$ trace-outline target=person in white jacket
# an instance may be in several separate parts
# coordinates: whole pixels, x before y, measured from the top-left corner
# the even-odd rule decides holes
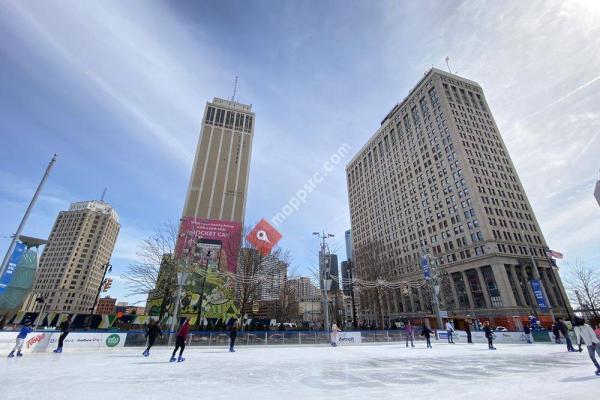
[[[449,343],[450,343],[454,344],[453,339],[453,334],[455,330],[453,325],[451,321],[447,321],[445,325],[447,333],[448,344]]]
[[[595,373],[596,375],[600,376],[600,365],[596,359],[595,355],[598,354],[600,357],[600,341],[591,327],[591,326],[585,323],[584,318],[576,317],[574,321],[575,326],[574,328],[574,332],[576,336],[578,345],[581,347],[582,341],[586,345],[588,350],[589,356],[592,361],[597,369]]]
[[[337,340],[338,332],[341,331],[338,327],[336,323],[333,323],[331,329],[331,345],[332,347],[336,347],[337,345]]]

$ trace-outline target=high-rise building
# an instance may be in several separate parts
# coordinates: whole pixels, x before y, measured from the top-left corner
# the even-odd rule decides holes
[[[288,284],[298,300],[311,299],[320,296],[319,290],[312,282],[310,278],[306,277],[299,277],[297,278],[293,278],[288,281]]]
[[[102,201],[84,201],[71,204],[68,211],[60,211],[49,236],[48,242],[40,259],[37,276],[31,292],[23,306],[23,311],[41,311],[42,307],[47,311],[53,311],[79,313],[88,313],[93,306],[99,287],[104,275],[105,267],[111,257],[120,228],[116,211],[108,204]],[[37,296],[45,299],[45,304],[35,301]]]
[[[352,234],[351,229],[345,231],[345,239],[346,255],[348,261],[352,260]]]
[[[600,181],[599,179],[596,183],[594,192],[594,196],[598,204],[600,205]]]
[[[437,263],[442,288],[443,306],[452,318],[460,318],[467,314],[494,318],[497,323],[511,325],[513,315],[523,318],[535,311],[547,325],[551,315],[539,307],[536,299],[543,292],[555,314],[566,315],[565,293],[558,273],[545,255],[547,245],[479,83],[433,68],[427,72],[405,99],[389,112],[375,133],[346,167],[353,242],[354,277],[375,282],[379,276],[397,285],[360,290],[361,314],[384,324],[381,320],[432,315],[430,290],[418,284],[424,280],[420,262],[426,253]],[[370,249],[377,249],[377,257],[368,258]]]
[[[246,105],[232,101],[216,98],[211,102],[206,104],[202,126],[183,212],[183,217],[192,217],[218,220],[235,221],[243,224],[254,126],[254,114],[251,110],[251,105]]]
[[[272,255],[267,255],[262,262],[263,264],[262,269],[267,272],[261,285],[260,292],[260,300],[266,301],[269,300],[282,300],[283,290],[286,284],[287,274],[287,264],[276,257]]]

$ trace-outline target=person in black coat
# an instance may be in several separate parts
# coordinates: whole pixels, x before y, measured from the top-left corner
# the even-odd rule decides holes
[[[472,339],[471,327],[472,321],[470,317],[468,315],[465,321],[465,330],[467,337],[467,341],[469,344],[473,344]]]
[[[557,322],[552,325],[552,329],[554,338],[556,344],[562,344],[561,340],[560,339],[560,330]]]
[[[488,342],[488,349],[491,350],[496,350],[496,349],[493,345],[493,332],[490,326],[489,321],[485,321],[484,325],[484,329],[485,337],[487,338]]]
[[[234,348],[235,342],[237,335],[237,327],[234,325],[232,325],[230,329],[229,335],[230,339],[230,345],[229,352],[235,352]]]
[[[432,331],[424,324],[422,326],[421,336],[424,336],[426,340],[427,346],[427,348],[432,348],[430,339]]]
[[[60,323],[59,327],[61,331],[61,334],[59,338],[58,345],[57,349],[54,350],[54,353],[62,353],[63,346],[65,338],[68,336],[70,327],[69,316],[68,315],[66,319]]]
[[[152,319],[145,334],[145,336],[148,340],[148,344],[146,350],[142,353],[145,357],[149,356],[149,352],[151,347],[153,346],[156,339],[159,334],[162,338],[162,331],[159,326],[158,321]]]

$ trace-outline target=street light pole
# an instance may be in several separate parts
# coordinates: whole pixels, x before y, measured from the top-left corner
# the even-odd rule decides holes
[[[174,311],[171,323],[168,342],[168,345],[172,345],[173,336],[178,318],[179,306],[181,298],[182,288],[186,281],[188,276],[187,267],[188,259],[186,259],[186,270],[181,272],[177,272],[177,287],[176,300],[174,308]]]
[[[112,271],[112,266],[108,261],[106,264],[102,265],[103,271],[102,279],[101,279],[96,295],[93,305],[90,309],[90,312],[87,325],[88,329],[91,327],[91,324],[93,316],[94,311],[97,305],[102,288],[102,287],[106,282],[106,273]]]
[[[324,324],[324,331],[330,331],[329,310],[329,301],[328,296],[327,283],[328,279],[326,279],[329,275],[329,263],[325,256],[326,244],[326,239],[335,236],[335,235],[329,233],[325,234],[324,229],[322,235],[318,232],[313,232],[313,234],[322,240],[320,256],[322,257],[322,271],[320,271],[320,279],[322,283],[323,308]]]

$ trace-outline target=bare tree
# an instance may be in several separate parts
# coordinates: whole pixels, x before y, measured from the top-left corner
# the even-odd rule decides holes
[[[377,324],[382,329],[385,324],[385,319],[383,303],[383,297],[387,289],[379,283],[390,279],[393,265],[392,261],[387,255],[385,245],[382,241],[376,240],[370,240],[355,248],[354,253],[355,277],[377,284],[372,287],[361,289],[374,295],[376,302]]]
[[[173,255],[178,234],[177,226],[172,223],[165,223],[150,236],[142,242],[137,251],[137,261],[127,266],[122,276],[128,289],[128,295],[149,295],[156,298],[162,298],[159,315],[161,319],[165,313],[176,289],[176,267]]]
[[[566,285],[569,292],[569,297],[572,303],[579,304],[581,311],[585,312],[589,312],[593,315],[595,319],[599,319],[600,303],[600,270],[597,268],[587,267],[582,260],[576,260],[574,265],[569,267],[570,271],[567,273]]]

